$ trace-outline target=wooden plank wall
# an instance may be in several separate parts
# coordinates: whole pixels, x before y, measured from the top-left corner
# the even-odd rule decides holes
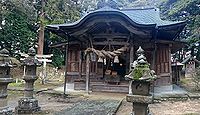
[[[163,73],[169,73],[169,59],[170,61],[169,56],[169,47],[164,46],[166,47],[160,46],[157,51],[157,63],[156,61],[157,66],[157,70],[156,71],[158,75],[159,75]]]
[[[73,82],[75,78],[76,79],[80,77],[79,73],[80,74],[79,72],[81,68],[80,67],[80,63],[81,65],[80,60],[81,55],[80,50],[80,46],[78,45],[70,45],[68,51],[68,56],[67,54],[68,58],[68,62],[67,73],[68,73],[67,78],[67,82]]]
[[[156,81],[155,85],[167,85],[171,84],[171,57],[170,59],[171,55],[170,49],[169,45],[163,44],[159,44],[158,47],[157,51],[156,64],[156,73],[160,78]]]
[[[84,77],[86,73],[86,61],[84,57],[82,57],[82,53],[80,52],[82,52],[79,45],[71,45],[69,46],[68,55],[68,65],[67,69],[68,73],[68,78],[67,78],[69,82],[73,82],[75,78],[76,79],[85,79],[85,77]],[[97,62],[91,62],[90,64],[90,68],[91,80],[93,76],[94,78],[95,76],[96,75],[98,71],[102,73],[103,71],[103,66],[98,66],[101,68],[98,68]]]
[[[68,52],[68,72],[78,72],[79,70],[79,62],[80,54],[78,50],[71,50],[71,48]]]
[[[97,62],[90,62],[90,73],[94,73],[93,74],[97,72]],[[86,72],[86,61],[84,59],[82,62],[82,74],[85,74]]]

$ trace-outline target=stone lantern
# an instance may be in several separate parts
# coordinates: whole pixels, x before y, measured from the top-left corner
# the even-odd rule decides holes
[[[29,57],[25,58],[22,64],[25,68],[25,75],[23,79],[25,80],[25,84],[24,97],[19,100],[18,103],[18,107],[16,107],[16,113],[23,114],[23,113],[28,114],[36,112],[40,110],[40,107],[38,105],[38,100],[33,97],[34,89],[34,82],[39,78],[36,75],[36,70],[38,65],[40,65],[39,61],[36,58],[35,60],[35,56],[36,52],[34,48],[30,48],[28,51],[28,53]]]
[[[148,108],[148,104],[152,102],[153,100],[152,96],[150,94],[150,86],[151,82],[155,80],[156,78],[155,72],[152,70],[150,70],[150,65],[147,61],[145,56],[144,55],[144,51],[140,46],[139,49],[137,51],[137,55],[138,57],[136,61],[137,64],[136,65],[133,69],[129,75],[127,75],[125,76],[132,80],[132,84],[131,89],[132,87],[132,94],[127,95],[126,100],[129,102],[133,103],[133,110],[134,115],[148,115],[149,113]]]
[[[5,115],[9,115],[12,114],[12,110],[7,106],[7,88],[8,84],[12,82],[14,80],[11,77],[10,72],[10,68],[12,67],[10,58],[9,57],[9,51],[5,49],[2,49],[0,52],[0,114],[3,115],[1,114]]]

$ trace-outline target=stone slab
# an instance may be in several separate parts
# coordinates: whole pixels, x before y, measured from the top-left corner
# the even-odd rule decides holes
[[[126,98],[127,102],[141,103],[148,103],[146,104],[151,103],[152,103],[153,99],[153,97],[152,96],[148,96],[136,95],[127,95]]]
[[[154,88],[154,92],[157,93],[171,91],[173,91],[173,85],[168,85],[164,86],[155,86]]]
[[[200,99],[200,94],[198,93],[189,93],[187,94],[190,99]]]
[[[119,104],[121,104],[121,101],[115,100],[86,100],[88,101],[84,101],[76,103],[75,105],[70,108],[64,110],[60,112],[57,112],[53,115],[114,115],[116,111],[118,108]]]

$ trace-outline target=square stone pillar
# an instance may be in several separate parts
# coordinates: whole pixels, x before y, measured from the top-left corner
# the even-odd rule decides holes
[[[33,93],[34,95],[34,82],[39,78],[36,76],[36,72],[37,66],[41,65],[40,64],[39,61],[34,57],[35,55],[35,49],[31,48],[30,48],[28,53],[29,55],[29,57],[28,57],[24,60],[22,65],[25,66],[25,75],[23,79],[25,80],[25,86],[24,93],[24,97],[19,99],[18,104],[19,105],[15,108],[15,112],[19,114],[30,114],[35,112],[40,111],[40,108],[38,104],[38,100],[34,98]]]
[[[133,81],[132,84],[132,90],[133,94],[130,94],[126,96],[127,103],[128,102],[134,103],[133,104],[133,111],[134,115],[147,115],[149,114],[148,105],[149,104],[153,102],[153,98],[152,97],[149,93],[150,87],[150,82],[142,81]]]

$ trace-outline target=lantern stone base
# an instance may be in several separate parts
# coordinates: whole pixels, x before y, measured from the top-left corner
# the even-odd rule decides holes
[[[13,113],[13,111],[8,107],[4,107],[6,108],[0,108],[0,115],[12,115]]]
[[[38,105],[38,100],[37,100],[33,98],[21,98],[18,102],[18,107],[15,108],[15,112],[19,114],[28,114],[33,113],[39,111],[40,111],[40,107]]]
[[[148,105],[148,104],[152,103],[152,99],[153,100],[152,96],[148,96],[136,95],[127,95],[126,98],[127,102],[131,102],[133,103],[133,107],[134,111],[133,110],[133,115],[147,115],[149,114]]]
[[[148,104],[142,103],[133,103],[133,107],[134,111],[133,112],[134,114],[132,115],[151,115],[149,113]]]
[[[141,103],[144,103],[149,104],[153,102],[153,100],[152,96],[148,96],[136,95],[127,95],[126,98],[127,102]]]

